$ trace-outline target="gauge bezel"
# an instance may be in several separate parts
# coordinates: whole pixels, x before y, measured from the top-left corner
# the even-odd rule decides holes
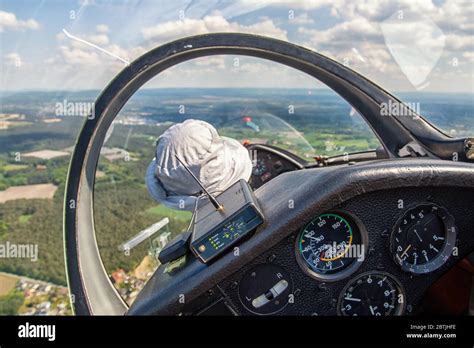
[[[353,274],[360,268],[367,256],[369,244],[369,240],[368,233],[365,227],[362,223],[359,218],[348,212],[343,210],[332,210],[318,215],[305,224],[297,233],[295,243],[295,254],[298,265],[306,275],[316,280],[326,282],[333,282],[350,277]],[[328,274],[319,273],[311,269],[301,253],[299,248],[300,236],[309,224],[324,214],[335,214],[340,216],[346,220],[350,224],[353,230],[355,226],[360,234],[361,243],[364,247],[364,256],[362,261],[354,260],[354,262],[345,268],[334,273]]]
[[[253,266],[244,272],[241,277],[238,284],[237,291],[237,296],[239,300],[241,305],[248,311],[253,314],[259,316],[269,316],[274,315],[284,310],[290,303],[289,297],[282,307],[278,308],[271,312],[265,313],[261,313],[252,308],[247,305],[245,301],[243,301],[241,294],[241,287],[242,279],[248,274],[255,271],[257,268],[269,266],[278,268],[288,275],[290,291],[289,289],[289,295],[294,294],[294,283],[293,278],[290,272],[286,270],[283,266],[275,263],[267,262],[269,263],[260,263]]]
[[[393,261],[405,272],[418,275],[431,273],[442,267],[449,259],[452,255],[453,251],[456,246],[457,230],[454,217],[449,213],[447,209],[432,202],[425,202],[416,204],[409,207],[402,213],[393,226],[390,237],[389,248]],[[446,240],[440,253],[432,260],[430,262],[418,265],[414,265],[405,260],[400,263],[396,257],[396,249],[394,241],[395,236],[402,222],[409,213],[421,207],[426,207],[429,206],[431,211],[434,206],[436,209],[436,213],[441,219],[444,226],[445,236]]]
[[[353,284],[359,279],[369,275],[379,275],[388,277],[393,283],[396,287],[398,291],[403,297],[403,303],[399,304],[398,308],[397,308],[395,313],[390,316],[400,316],[404,314],[407,306],[407,299],[405,290],[401,282],[393,275],[389,273],[382,271],[371,270],[360,274],[353,278],[349,280],[340,293],[337,304],[337,314],[340,316],[347,316],[341,310],[341,306],[343,299],[344,295],[349,287]]]

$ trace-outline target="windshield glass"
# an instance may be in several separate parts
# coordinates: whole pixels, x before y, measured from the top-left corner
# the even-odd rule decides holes
[[[124,299],[129,303],[133,302],[138,292],[159,264],[157,256],[166,243],[187,228],[191,215],[188,211],[168,208],[152,199],[145,184],[146,169],[155,155],[157,138],[173,125],[192,119],[205,121],[215,127],[219,135],[237,140],[241,144],[263,144],[286,150],[311,163],[316,155],[334,155],[373,149],[379,146],[378,140],[359,114],[342,98],[310,76],[279,64],[242,56],[215,56],[201,58],[178,65],[155,77],[134,94],[121,111],[109,129],[101,151],[94,193],[94,215],[98,244],[106,270]],[[257,75],[264,74],[267,68],[299,80],[306,88],[263,88],[231,86],[228,74],[239,75],[238,69],[251,70]],[[213,82],[220,83],[226,87],[180,87],[166,88],[160,87],[169,79],[195,67],[215,63],[218,58],[223,63],[221,79]],[[239,68],[232,66],[236,58],[239,62]],[[205,84],[197,79],[196,85]]]
[[[1,0],[0,5],[0,248],[27,245],[32,248],[29,258],[0,257],[0,314],[70,314],[63,249],[63,208],[67,171],[79,132],[100,93],[116,75],[142,54],[165,43],[192,35],[222,32],[250,33],[291,42],[327,56],[367,77],[411,106],[441,130],[455,137],[474,136],[474,63],[472,25],[474,10],[471,1],[436,0],[432,1],[232,1],[144,0],[140,1],[72,0]],[[265,144],[289,151],[311,163],[320,155],[330,156],[378,148],[379,141],[358,113],[335,93],[313,78],[279,64],[253,58],[229,55],[196,59],[168,69],[144,86],[128,101],[109,131],[99,162],[94,199],[98,241],[107,271],[129,304],[156,266],[155,254],[166,242],[188,226],[189,213],[167,208],[150,198],[144,180],[146,169],[153,156],[156,138],[172,125],[192,118],[210,122],[221,135],[243,142]],[[135,245],[135,236],[161,220],[152,235]]]
[[[460,93],[452,93],[448,94],[438,93],[427,93],[417,92],[409,93],[405,92],[399,94],[402,100],[409,105],[413,105],[419,109],[419,113],[445,133],[455,138],[460,137],[472,137],[474,134],[474,98],[472,94]]]

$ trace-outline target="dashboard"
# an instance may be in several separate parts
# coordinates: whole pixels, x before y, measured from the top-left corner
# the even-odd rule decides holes
[[[97,114],[82,128],[71,159],[64,200],[64,242],[68,281],[76,314],[171,315],[222,312],[230,314],[306,314],[409,314],[418,311],[424,292],[448,269],[474,250],[472,229],[474,198],[474,173],[471,138],[450,138],[422,117],[380,117],[384,105],[401,101],[369,80],[324,56],[286,42],[251,35],[223,33],[184,38],[155,49],[141,56],[114,78],[95,102]],[[264,216],[264,222],[235,244],[236,248],[226,250],[208,264],[202,263],[186,249],[186,238],[181,245],[182,256],[158,267],[130,307],[124,303],[104,270],[94,226],[94,179],[107,128],[114,120],[126,101],[147,81],[169,67],[202,56],[237,53],[271,60],[292,67],[321,81],[358,111],[379,139],[385,156],[379,159],[379,152],[357,155],[359,162],[347,161],[351,156],[328,161],[323,157],[300,171],[293,161],[274,160],[272,152],[260,161],[258,151],[252,180],[255,198]],[[432,230],[430,243],[423,237],[418,241],[413,227]],[[382,302],[372,285],[380,283],[387,300]],[[328,226],[337,231],[328,243],[324,243]],[[364,296],[374,302],[360,307]],[[455,248],[444,243],[455,237]]]
[[[248,239],[238,244],[238,248],[223,255],[208,266],[189,256],[176,267],[161,266],[144,288],[128,311],[132,315],[136,313],[167,315],[302,315],[381,316],[422,314],[426,309],[425,302],[428,291],[435,282],[474,250],[474,235],[471,230],[474,219],[474,168],[469,164],[426,159],[383,160],[291,171],[281,174],[254,191],[266,220]],[[179,302],[184,295],[186,302]]]
[[[303,221],[298,226],[294,226],[291,235],[215,287],[213,291],[221,296],[222,309],[227,306],[228,314],[249,315],[341,315],[349,316],[368,315],[378,316],[415,314],[419,310],[424,293],[432,282],[433,277],[437,278],[461,258],[465,246],[474,244],[474,236],[469,232],[474,212],[460,202],[472,201],[473,191],[442,189],[436,191],[420,188],[411,188],[403,190],[386,190],[359,196],[327,212]],[[458,245],[458,236],[470,242]],[[212,314],[212,307],[205,310],[202,314]]]

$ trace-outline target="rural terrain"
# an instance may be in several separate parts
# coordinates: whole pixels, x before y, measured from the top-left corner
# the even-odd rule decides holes
[[[186,229],[190,216],[189,212],[171,210],[153,201],[148,194],[144,180],[145,171],[154,154],[156,138],[172,124],[191,118],[204,120],[213,124],[221,134],[238,140],[269,144],[287,149],[309,161],[316,155],[333,155],[376,148],[381,144],[356,111],[338,96],[326,90],[282,89],[160,89],[140,91],[129,100],[112,126],[102,150],[97,172],[94,196],[94,214],[98,244],[106,270],[124,298],[130,303],[158,265],[154,255],[165,240],[157,241],[160,233],[168,239]],[[70,314],[65,291],[66,282],[63,249],[62,215],[64,191],[69,163],[79,131],[87,118],[81,114],[57,114],[57,103],[74,105],[93,102],[99,91],[78,92],[36,92],[6,93],[2,95],[0,116],[0,244],[38,245],[38,257],[36,261],[15,257],[0,257],[0,296],[0,314]],[[473,100],[471,95],[401,94],[403,100],[420,103],[421,113],[452,136],[474,136]],[[120,251],[119,246],[147,227],[167,217],[171,222],[160,232],[126,253]]]

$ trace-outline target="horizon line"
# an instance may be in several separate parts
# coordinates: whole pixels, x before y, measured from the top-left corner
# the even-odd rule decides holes
[[[155,90],[163,90],[194,89],[204,90],[215,89],[229,90],[234,89],[263,90],[267,89],[270,90],[309,90],[326,91],[336,93],[335,91],[329,88],[319,87],[310,88],[300,87],[247,87],[243,86],[231,87],[195,87],[190,86],[186,87],[159,87],[141,88],[135,92],[146,90],[150,91]],[[105,87],[102,89],[98,88],[84,89],[29,89],[7,90],[0,90],[0,94],[7,93],[43,92],[61,92],[74,93],[98,91],[103,91]],[[474,91],[428,91],[406,90],[394,90],[389,93],[409,93],[432,94],[474,94]]]

